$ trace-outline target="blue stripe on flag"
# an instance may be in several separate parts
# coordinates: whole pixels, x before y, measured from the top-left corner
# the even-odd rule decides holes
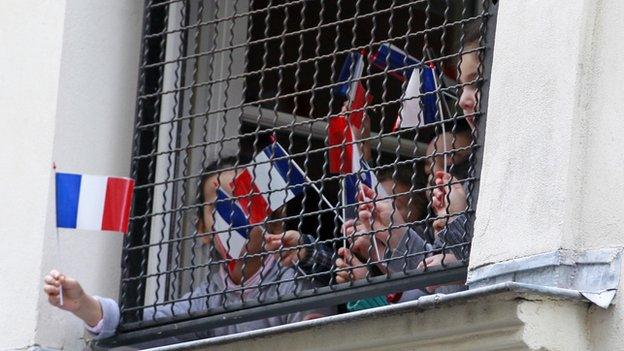
[[[421,71],[422,92],[425,93],[430,93],[430,94],[423,96],[423,100],[424,110],[423,108],[424,124],[426,125],[437,121],[436,115],[437,111],[437,97],[435,93],[436,87],[434,73],[435,75],[435,71],[429,67],[424,67]]]
[[[365,185],[374,190],[376,190],[377,183],[376,178],[370,170],[369,166],[364,160],[360,160],[360,170],[354,170],[352,174],[345,175],[344,181],[346,205],[351,205],[357,203],[357,195],[360,188],[360,184]]]
[[[78,207],[80,193],[81,175],[77,174],[60,173],[56,173],[55,182],[56,180],[56,215],[57,227],[62,228],[76,228]]]
[[[340,74],[338,78],[338,82],[346,82],[334,88],[334,94],[339,95],[344,97],[348,97],[350,84],[348,81],[353,77],[357,65],[357,61],[359,58],[360,53],[349,53],[346,57],[341,69]]]
[[[360,178],[361,182],[370,188],[374,190],[375,190],[375,185],[377,184],[373,184],[373,180],[374,174],[372,174],[368,165],[364,160],[361,160],[360,163],[361,167]]]
[[[358,183],[357,174],[347,174],[344,179],[344,188],[346,204],[343,205],[352,205],[357,203],[357,195],[359,188]]]
[[[305,184],[305,177],[291,159],[286,158],[288,155],[278,142],[265,148],[263,151],[268,158],[273,160],[272,162],[274,166],[289,186],[293,186],[289,190],[296,196],[297,196],[303,193],[303,187],[301,184]],[[276,158],[283,158],[280,160],[274,160]]]
[[[410,77],[414,66],[420,62],[414,58],[398,50],[386,43],[379,46],[379,48],[376,56],[375,57],[374,64],[383,68],[387,66],[391,70],[397,69],[408,66],[412,66],[412,68],[396,71],[396,73],[403,75],[408,81]]]
[[[217,201],[215,205],[216,210],[223,219],[231,225],[232,229],[236,231],[241,235],[247,239],[249,236],[249,228],[242,228],[249,225],[247,218],[242,209],[224,192],[220,189],[217,189]]]

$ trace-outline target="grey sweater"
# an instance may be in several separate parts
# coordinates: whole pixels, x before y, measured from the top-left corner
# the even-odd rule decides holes
[[[433,254],[440,253],[438,249],[450,246],[449,250],[455,255],[458,260],[467,260],[469,255],[469,245],[457,245],[471,241],[468,218],[463,214],[458,216],[454,220],[449,222],[447,228],[439,233],[436,241],[432,244],[424,240],[421,235],[414,230],[410,228],[401,239],[395,250],[387,253],[386,258],[392,259],[388,264],[388,269],[393,272],[400,272],[404,270],[411,270],[416,269],[426,256]]]

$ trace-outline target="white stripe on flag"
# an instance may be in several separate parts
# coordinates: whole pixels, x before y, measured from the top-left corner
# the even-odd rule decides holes
[[[266,163],[269,159],[264,152],[261,152],[255,157],[254,162],[262,163],[248,168],[251,174],[255,177],[254,182],[260,191],[264,193],[262,196],[266,199],[272,211],[276,210],[294,197],[294,195],[289,189],[286,194],[284,190],[288,185],[281,175],[276,167],[271,167],[271,163]],[[282,189],[269,194],[268,191]]]
[[[228,229],[232,227],[227,221],[220,216],[218,212],[215,211],[215,220],[214,229],[217,231],[224,231],[217,234],[222,244],[232,258],[238,258],[242,249],[244,246],[246,241],[239,233],[234,230],[228,233]]]
[[[81,180],[76,227],[79,229],[92,230],[101,230],[103,213],[108,177],[102,176],[82,175]]]
[[[357,88],[357,85],[362,75],[364,66],[364,63],[361,55],[357,55],[357,59],[355,63],[355,67],[353,67],[353,73],[354,73],[351,77],[352,81],[350,86],[349,89],[349,101],[351,102],[354,100]]]
[[[420,93],[421,82],[420,79],[420,70],[416,67],[412,73],[404,94],[403,98],[408,100],[404,100],[402,106],[400,117],[401,117],[401,127],[412,127],[425,124],[421,119],[424,119],[420,104],[420,98],[416,98]]]

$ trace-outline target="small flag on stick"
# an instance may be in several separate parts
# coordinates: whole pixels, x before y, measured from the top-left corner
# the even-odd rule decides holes
[[[395,124],[394,129],[422,126],[438,121],[438,108],[435,78],[435,68],[424,67],[421,69],[414,69],[408,82],[404,95],[400,115]]]
[[[129,215],[132,202],[135,180],[127,178],[61,173],[55,173],[56,187],[56,216],[58,228],[66,228],[92,230],[113,231],[126,233],[128,229]]]
[[[254,157],[253,164],[244,169],[233,181],[233,195],[237,197],[244,212],[248,215],[250,223],[255,224],[263,222],[271,213],[297,196],[303,193],[306,181],[306,177],[301,170],[288,156],[285,150],[277,143],[273,143],[265,148]]]

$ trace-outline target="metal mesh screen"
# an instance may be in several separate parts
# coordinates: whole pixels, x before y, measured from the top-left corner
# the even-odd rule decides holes
[[[465,0],[369,1],[261,0],[212,1],[204,0],[146,1],[132,167],[137,184],[130,228],[123,247],[120,335],[142,332],[143,340],[155,335],[188,333],[195,337],[211,336],[414,299],[427,293],[463,290],[475,207],[478,152],[485,122],[481,119],[489,1]]]

